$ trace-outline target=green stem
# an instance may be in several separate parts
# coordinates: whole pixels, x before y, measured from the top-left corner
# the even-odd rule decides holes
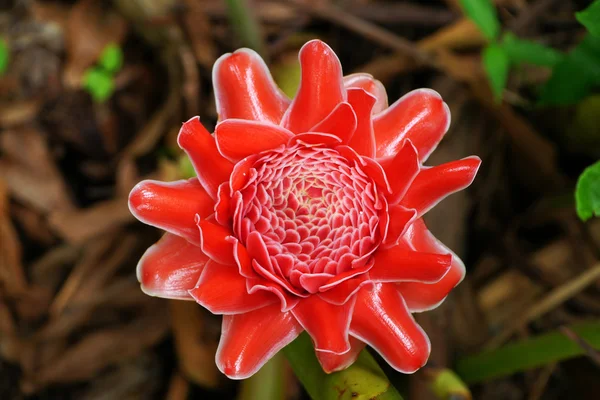
[[[509,375],[529,369],[536,368],[550,363],[564,360],[584,354],[585,350],[577,343],[558,330],[548,333],[510,344],[495,350],[488,351],[461,359],[457,364],[456,371],[466,383],[471,384]],[[570,329],[595,349],[600,349],[600,320],[575,324]]]
[[[257,399],[266,400],[283,400],[285,397],[284,383],[285,379],[284,371],[284,358],[281,353],[276,355],[254,375],[242,382],[238,400],[253,400]]]
[[[283,350],[297,377],[313,400],[351,400],[365,400],[369,399],[386,400],[403,400],[400,395],[388,379],[373,357],[365,349],[361,352],[356,362],[345,370],[330,374],[326,374],[322,369],[316,357],[312,343],[308,335],[305,332]]]
[[[262,35],[260,30],[260,26],[251,8],[248,4],[249,0],[226,0],[230,22],[234,30],[242,45],[250,48],[256,51],[264,57],[264,44]]]

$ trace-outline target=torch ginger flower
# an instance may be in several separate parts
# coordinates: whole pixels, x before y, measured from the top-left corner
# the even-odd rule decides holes
[[[129,209],[140,221],[168,231],[159,242],[149,248],[138,264],[138,278],[145,293],[165,298],[193,300],[215,314],[223,314],[222,333],[216,357],[218,368],[231,379],[244,379],[255,373],[268,359],[306,330],[312,339],[318,359],[326,373],[349,367],[367,343],[394,368],[408,374],[425,365],[431,351],[428,337],[410,314],[436,308],[465,275],[464,264],[428,231],[421,216],[448,195],[471,185],[481,161],[475,156],[429,168],[422,165],[449,128],[451,114],[438,93],[424,88],[409,93],[388,108],[385,88],[368,74],[342,75],[340,61],[325,43],[314,39],[300,50],[301,80],[297,95],[291,101],[278,89],[261,57],[247,48],[222,56],[214,65],[213,78],[219,122],[212,136],[195,117],[183,124],[177,141],[193,163],[198,178],[173,182],[142,181],[130,192]]]

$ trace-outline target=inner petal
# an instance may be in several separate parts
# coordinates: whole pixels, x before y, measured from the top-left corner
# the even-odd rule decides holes
[[[280,148],[259,154],[249,168],[248,174],[253,180],[232,194],[233,222],[233,232],[257,262],[253,263],[263,277],[267,269],[270,278],[292,293],[315,293],[340,275],[352,274],[353,268],[363,268],[381,241],[378,217],[386,206],[377,186],[361,168],[355,160],[348,160],[335,150],[316,146],[310,146],[299,141],[289,147]]]

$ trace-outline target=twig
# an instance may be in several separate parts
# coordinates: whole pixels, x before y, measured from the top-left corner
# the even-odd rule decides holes
[[[531,26],[538,17],[550,8],[559,3],[562,0],[538,0],[531,5],[527,6],[519,15],[518,17],[508,24],[507,28],[511,31],[518,34],[523,32],[527,28]]]
[[[573,297],[590,285],[594,284],[600,277],[600,263],[596,265],[573,279],[549,292],[548,294],[522,314],[513,324],[509,326],[498,335],[488,342],[485,349],[494,349],[498,347],[508,340],[513,334],[525,325],[535,319],[545,314]]]
[[[565,334],[568,338],[572,340],[576,343],[583,349],[585,353],[590,359],[593,362],[600,367],[600,352],[592,347],[588,342],[575,332],[567,326],[562,326],[560,329],[561,332]]]

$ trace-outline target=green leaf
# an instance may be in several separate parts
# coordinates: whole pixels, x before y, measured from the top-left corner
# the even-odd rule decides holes
[[[426,377],[428,378],[429,384],[428,385],[438,399],[471,399],[472,395],[468,387],[455,372],[449,369],[440,369],[429,367],[426,371]]]
[[[189,179],[197,176],[194,168],[189,158],[186,154],[184,154],[179,157],[178,164],[178,168],[182,178]]]
[[[365,349],[361,352],[356,362],[345,370],[329,374],[323,371],[316,357],[312,343],[308,334],[302,333],[299,337],[287,346],[283,350],[295,373],[313,400],[319,400],[403,400],[400,395],[388,379],[373,357]]]
[[[103,102],[110,98],[114,91],[114,84],[112,76],[105,71],[99,68],[89,68],[84,75],[84,80],[83,84],[85,88],[96,102]]]
[[[506,345],[498,349],[484,352],[459,360],[455,370],[468,385],[510,375],[519,372],[582,355],[584,351],[579,345],[559,331],[555,331]],[[600,320],[581,323],[573,326],[570,329],[595,348],[600,350]]]
[[[496,100],[499,101],[502,97],[502,93],[506,85],[510,65],[508,56],[503,48],[495,44],[491,44],[484,49],[482,57],[483,57],[483,65],[489,80]]]
[[[107,72],[114,74],[119,71],[122,66],[123,62],[123,54],[121,49],[118,45],[114,44],[109,44],[103,51],[100,57],[98,64]]]
[[[513,63],[527,63],[535,65],[552,67],[558,63],[563,57],[562,53],[551,48],[535,42],[533,41],[520,39],[508,31],[503,37],[501,45],[504,49],[509,59]]]
[[[542,89],[540,100],[541,105],[568,105],[577,103],[593,90],[594,86],[600,85],[600,37],[596,37],[588,34],[581,43],[577,46],[555,66],[551,77],[546,83]]]
[[[575,13],[575,15],[578,21],[587,28],[590,33],[595,36],[600,36],[600,0],[597,0],[584,10],[579,12]]]
[[[477,25],[487,39],[491,41],[497,38],[500,32],[500,26],[495,7],[491,0],[460,0],[460,2],[465,14]]]
[[[0,75],[4,74],[8,68],[9,58],[10,51],[6,42],[4,39],[0,38]]]
[[[577,183],[575,192],[576,210],[578,215],[581,220],[585,221],[591,218],[591,217],[600,215],[600,160],[590,167],[586,168],[579,178]]]

